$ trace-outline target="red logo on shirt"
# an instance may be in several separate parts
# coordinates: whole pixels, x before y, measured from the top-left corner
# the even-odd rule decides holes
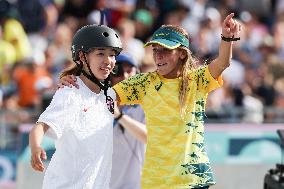
[[[83,110],[85,112],[87,112],[90,107],[84,107]]]

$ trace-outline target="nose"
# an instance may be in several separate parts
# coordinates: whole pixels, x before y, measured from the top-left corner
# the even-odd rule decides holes
[[[154,55],[155,60],[161,60],[163,57],[162,53],[157,52],[156,54],[155,52],[155,57]]]
[[[104,58],[104,63],[109,65],[110,64],[113,62],[115,62],[115,59],[111,56],[106,56],[105,60]]]

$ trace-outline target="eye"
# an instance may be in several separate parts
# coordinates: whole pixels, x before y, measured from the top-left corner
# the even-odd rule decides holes
[[[98,52],[97,55],[102,56],[104,56],[104,53],[102,52]]]

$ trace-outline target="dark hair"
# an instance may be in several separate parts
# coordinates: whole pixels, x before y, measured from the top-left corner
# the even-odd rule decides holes
[[[73,65],[69,67],[64,69],[60,74],[59,78],[61,78],[68,75],[72,75],[79,76],[81,74],[81,70],[77,65]]]

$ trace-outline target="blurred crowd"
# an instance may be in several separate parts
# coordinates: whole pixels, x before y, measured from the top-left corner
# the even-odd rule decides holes
[[[153,61],[151,48],[144,48],[143,44],[150,38],[153,31],[163,24],[181,25],[190,33],[190,48],[195,56],[200,60],[200,66],[208,63],[217,56],[218,49],[221,38],[221,25],[225,15],[233,11],[236,17],[242,24],[242,32],[241,41],[236,42],[231,65],[223,74],[224,86],[210,95],[207,102],[208,118],[222,119],[234,114],[241,121],[254,123],[273,122],[280,117],[284,118],[284,0],[278,0],[138,0],[0,0],[0,104],[1,110],[18,113],[4,119],[11,121],[30,122],[32,118],[28,112],[35,112],[40,113],[48,104],[56,88],[60,72],[72,63],[70,48],[73,34],[80,27],[87,24],[98,24],[102,22],[115,29],[119,32],[123,43],[123,51],[131,54],[138,63],[141,72],[147,72],[155,70],[155,65]]]

